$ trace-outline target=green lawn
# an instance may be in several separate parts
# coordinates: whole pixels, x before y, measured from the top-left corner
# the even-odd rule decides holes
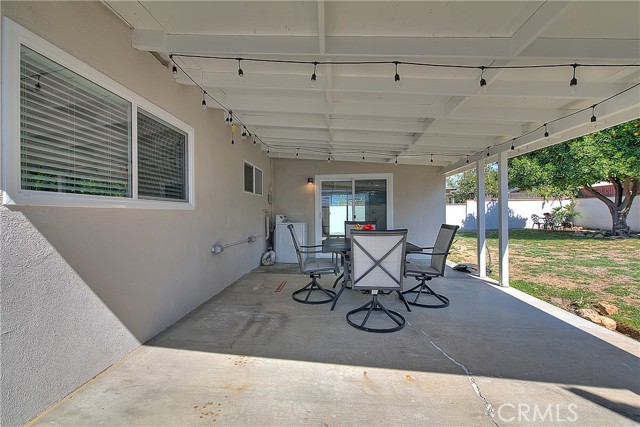
[[[510,256],[510,286],[569,310],[591,306],[600,301],[612,302],[620,309],[619,313],[611,316],[621,325],[618,330],[640,339],[640,239],[619,239],[613,240],[576,237],[570,231],[544,231],[528,230],[510,230],[509,246]],[[476,232],[458,232],[448,259],[456,263],[476,263]],[[487,231],[488,262],[493,261],[491,277],[498,280],[498,231]]]

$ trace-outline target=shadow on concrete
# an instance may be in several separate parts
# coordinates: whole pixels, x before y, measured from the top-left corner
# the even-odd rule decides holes
[[[486,227],[488,229],[498,229],[499,217],[499,207],[498,202],[490,202],[487,206],[487,210],[485,215]],[[512,209],[508,209],[508,225],[509,229],[522,229],[526,228],[527,219],[519,215],[516,215]],[[475,214],[468,214],[462,223],[461,230],[469,231],[477,229],[477,219]]]
[[[589,391],[573,387],[567,387],[566,390],[574,394],[590,401],[602,407],[613,411],[630,419],[637,421],[640,417],[640,406],[631,405],[621,402],[611,400],[599,395],[589,392]],[[638,399],[638,400],[640,404],[640,399]]]
[[[449,269],[446,277],[432,281],[435,290],[451,298],[450,307],[438,310],[414,308],[410,314],[393,296],[385,296],[388,307],[404,314],[408,324],[402,331],[382,335],[358,331],[346,324],[345,312],[365,302],[369,296],[352,291],[345,291],[333,313],[326,305],[313,306],[296,303],[291,298],[291,291],[307,283],[302,275],[252,272],[150,341],[146,345],[199,351],[337,364],[352,365],[461,375],[461,364],[475,376],[503,378],[527,381],[628,390],[640,394],[640,359],[629,353],[527,304],[480,280]],[[640,412],[613,405],[613,410],[635,420],[640,420]],[[324,284],[332,283],[332,275],[321,278]]]

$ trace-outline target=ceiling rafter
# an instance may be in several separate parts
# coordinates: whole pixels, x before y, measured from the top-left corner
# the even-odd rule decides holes
[[[640,15],[640,5],[633,2],[527,1],[507,3],[477,2],[344,2],[324,0],[313,2],[243,2],[243,13],[236,16],[224,13],[238,8],[238,2],[121,2],[104,0],[107,5],[132,28],[132,46],[162,55],[173,53],[309,61],[300,65],[242,62],[246,80],[238,80],[236,62],[182,57],[176,60],[187,74],[178,74],[178,84],[196,85],[213,97],[267,143],[291,149],[308,147],[327,151],[323,154],[308,152],[299,156],[321,158],[331,151],[334,158],[357,160],[362,156],[346,153],[340,155],[339,150],[386,150],[387,159],[368,160],[394,163],[400,154],[399,163],[430,164],[430,159],[419,155],[442,154],[432,163],[449,171],[466,167],[466,157],[493,145],[492,153],[508,148],[510,139],[518,137],[517,152],[578,133],[579,115],[570,117],[565,126],[554,122],[554,137],[544,141],[527,134],[541,125],[590,107],[640,81],[639,67],[577,68],[578,86],[571,92],[569,86],[572,70],[569,64],[638,64],[640,56],[640,23],[632,17]],[[620,111],[598,114],[598,126],[610,125],[631,110],[640,115],[638,90],[609,103]],[[393,64],[344,65],[317,65],[317,82],[311,88],[310,81],[314,61],[364,61],[368,60],[399,61],[400,87],[394,85]],[[484,73],[486,94],[479,85],[481,67],[512,66],[566,63],[566,69],[517,70],[488,68]],[[411,65],[406,62],[466,65],[469,69],[440,69]],[[619,17],[619,23],[599,19],[604,11]]]

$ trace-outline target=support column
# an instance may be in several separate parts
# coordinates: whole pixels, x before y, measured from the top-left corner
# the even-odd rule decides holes
[[[508,243],[509,226],[508,203],[508,161],[507,152],[504,151],[499,154],[498,168],[499,176],[499,248],[500,286],[509,287],[509,276]]]
[[[479,277],[486,277],[486,236],[485,195],[485,172],[484,170],[485,164],[484,160],[479,160],[476,162],[477,192],[477,206],[476,210],[477,214],[477,219],[476,223],[477,227],[477,255],[478,273]]]

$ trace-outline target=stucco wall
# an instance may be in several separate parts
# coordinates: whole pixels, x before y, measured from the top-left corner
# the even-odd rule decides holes
[[[234,246],[217,255],[211,253],[212,244],[234,242],[264,231],[264,209],[269,209],[265,190],[271,182],[269,160],[254,144],[230,144],[229,127],[224,127],[220,110],[203,111],[200,107],[201,94],[196,88],[177,85],[169,70],[148,53],[135,51],[131,46],[131,33],[125,24],[98,2],[2,2],[1,13],[194,127],[195,131],[195,211],[177,211],[130,209],[5,206],[0,209],[0,289],[2,426],[22,424],[173,323],[257,265],[266,245],[261,237],[256,243]],[[245,159],[264,170],[265,196],[260,197],[243,192],[243,163]]]
[[[569,200],[560,202],[555,200],[548,201],[540,200],[509,200],[508,204],[509,210],[509,228],[516,229],[531,228],[533,224],[531,217],[532,214],[536,214],[541,217],[546,212],[551,212],[553,208],[561,205],[568,204]],[[462,230],[477,230],[477,202],[474,200],[470,200],[463,204],[446,205],[446,213],[447,223],[456,225],[460,225]],[[486,229],[498,229],[498,221],[499,217],[497,201],[485,201]]]
[[[575,224],[581,226],[591,228],[604,229],[608,230],[612,228],[612,220],[610,212],[603,202],[594,198],[576,199],[576,209],[581,213],[581,217],[575,219]],[[631,209],[627,217],[627,223],[632,230],[636,231],[640,231],[640,198],[636,197],[633,202]]]
[[[273,159],[273,175],[274,195],[273,212],[287,214],[289,221],[308,222],[308,242],[315,242],[314,186],[307,184],[307,178],[317,175],[348,174],[387,173],[393,174],[393,184],[394,228],[405,228],[409,229],[408,240],[414,243],[424,245],[433,244],[440,225],[444,222],[445,215],[444,178],[436,167],[403,165],[397,166],[377,163],[335,162],[289,159]]]

